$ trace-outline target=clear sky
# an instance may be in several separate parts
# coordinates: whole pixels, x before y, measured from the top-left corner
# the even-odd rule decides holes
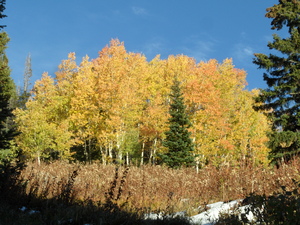
[[[96,58],[100,50],[108,44],[112,38],[117,38],[124,43],[127,51],[143,53],[149,61],[159,53],[163,59],[171,55],[183,54],[194,58],[198,61],[203,60],[216,59],[220,62],[227,58],[232,58],[236,67],[247,71],[248,89],[259,88],[265,88],[266,85],[262,78],[263,70],[258,70],[256,65],[252,63],[253,53],[269,53],[267,43],[272,40],[272,35],[275,31],[270,29],[271,20],[265,17],[266,9],[278,3],[279,0],[128,0],[7,0],[5,13],[8,17],[1,20],[1,24],[8,25],[5,29],[11,39],[8,46],[7,53],[12,71],[11,75],[17,85],[22,85],[26,57],[30,52],[32,60],[33,77],[31,83],[40,78],[44,70],[53,76],[62,59],[66,59],[69,52],[75,52],[79,59],[86,55],[92,58]]]

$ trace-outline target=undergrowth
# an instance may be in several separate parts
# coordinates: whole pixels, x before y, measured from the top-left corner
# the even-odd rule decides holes
[[[237,208],[233,210],[233,213],[221,215],[216,225],[231,224],[231,225],[254,224],[277,225],[281,224],[288,225],[295,225],[300,224],[300,194],[299,190],[300,186],[298,182],[294,181],[297,186],[295,189],[288,191],[285,186],[280,187],[282,190],[278,192],[275,192],[271,195],[258,195],[254,193],[250,195],[244,199],[242,204],[247,206],[245,211],[243,213]],[[250,219],[246,216],[251,212],[253,215],[252,219]]]
[[[299,172],[300,168],[299,159],[278,168],[254,167],[250,166],[236,167],[206,167],[197,173],[192,169],[186,169],[174,170],[159,166],[127,167],[116,167],[112,165],[104,165],[94,164],[90,165],[76,164],[70,164],[58,161],[50,163],[43,163],[39,166],[33,163],[28,163],[26,168],[22,170],[17,180],[12,186],[17,187],[3,202],[0,207],[0,224],[118,224],[189,224],[187,218],[179,217],[175,219],[175,212],[184,212],[184,215],[190,216],[200,213],[200,209],[207,204],[219,201],[229,201],[235,199],[248,199],[253,208],[259,205],[269,206],[274,212],[264,211],[278,220],[274,213],[284,204],[288,205],[286,217],[300,213],[292,207],[299,206],[298,189]],[[239,224],[234,215],[222,217],[218,224]],[[152,212],[162,215],[161,220],[145,220],[144,216]],[[257,215],[257,217],[267,218],[267,215]],[[22,206],[26,209],[21,211]]]

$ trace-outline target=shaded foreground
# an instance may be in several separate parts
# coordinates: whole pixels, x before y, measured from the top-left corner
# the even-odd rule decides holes
[[[299,180],[299,161],[294,161],[288,165],[284,165],[278,169],[246,166],[242,167],[224,167],[217,169],[211,166],[201,170],[198,174],[192,169],[173,170],[158,166],[146,166],[139,168],[135,167],[125,168],[121,167],[117,168],[113,165],[93,165],[70,164],[62,162],[55,162],[39,166],[29,163],[16,180],[12,179],[1,194],[0,224],[189,224],[186,218],[171,218],[164,216],[158,221],[143,220],[144,214],[152,212],[159,212],[166,215],[185,210],[187,216],[193,216],[205,210],[205,204],[221,201],[227,201],[235,199],[250,199],[251,193],[255,193],[255,201],[282,191],[284,186],[285,193],[290,190],[296,190],[298,186],[295,180]]]
[[[75,169],[67,180],[62,179],[58,181],[56,188],[59,188],[54,191],[54,183],[48,183],[44,186],[45,183],[38,184],[35,180],[33,184],[28,180],[21,178],[23,174],[19,177],[14,175],[17,173],[11,173],[9,179],[3,179],[3,173],[1,174],[0,207],[0,225],[14,224],[27,225],[35,224],[39,225],[44,224],[84,224],[88,225],[95,224],[150,224],[189,224],[187,218],[165,216],[159,219],[153,218],[146,219],[143,209],[135,209],[126,202],[119,204],[118,201],[122,192],[121,188],[125,181],[125,174],[124,172],[116,193],[116,182],[118,182],[118,169],[113,180],[110,184],[109,190],[103,192],[105,199],[103,202],[97,201],[87,198],[83,200],[77,199],[75,194],[76,188],[74,185],[78,173]],[[30,179],[36,179],[32,176],[27,178]]]

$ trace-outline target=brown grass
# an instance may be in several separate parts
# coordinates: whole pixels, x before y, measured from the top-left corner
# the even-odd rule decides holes
[[[46,199],[55,198],[61,198],[67,194],[67,200],[71,199],[75,201],[92,202],[96,204],[104,204],[110,202],[119,206],[124,205],[129,208],[140,209],[144,211],[160,211],[164,210],[175,211],[185,210],[191,215],[199,212],[198,207],[210,203],[218,201],[227,201],[235,199],[242,199],[254,192],[259,195],[264,194],[269,195],[280,190],[280,186],[284,186],[288,189],[293,189],[297,186],[293,180],[299,180],[300,160],[295,160],[289,164],[281,166],[279,169],[274,168],[256,167],[249,166],[241,167],[223,167],[218,169],[214,167],[208,167],[203,169],[197,174],[194,169],[186,169],[174,170],[159,166],[155,166],[131,167],[128,169],[121,167],[116,171],[115,165],[108,165],[94,164],[90,165],[72,164],[57,161],[49,164],[44,163],[39,166],[33,163],[29,163],[21,176],[26,187],[27,194],[32,195]]]

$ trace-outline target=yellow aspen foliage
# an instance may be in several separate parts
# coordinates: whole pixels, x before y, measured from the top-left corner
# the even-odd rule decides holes
[[[18,128],[21,134],[16,138],[16,142],[28,157],[35,158],[40,162],[40,158],[56,158],[67,159],[71,157],[70,148],[75,142],[69,129],[69,125],[67,120],[63,120],[56,115],[58,111],[58,107],[60,104],[60,99],[56,97],[56,90],[53,79],[45,73],[40,81],[37,81],[34,87],[33,96],[26,104],[26,109],[16,109],[14,113],[16,117],[14,121],[18,124]]]
[[[221,65],[215,60],[211,60],[207,63],[203,62],[199,63],[194,79],[188,82],[185,91],[185,95],[187,106],[191,113],[191,120],[193,123],[192,131],[196,147],[196,151],[199,155],[198,159],[200,164],[213,163],[214,165],[229,164],[238,164],[242,161],[253,161],[263,163],[267,163],[267,158],[268,150],[265,146],[266,138],[266,132],[269,128],[266,118],[262,115],[253,110],[253,94],[245,89],[245,83],[246,73],[233,67],[231,59],[226,59]],[[251,144],[255,142],[260,144],[255,147],[261,150],[255,151]],[[258,118],[260,124],[256,123]]]
[[[143,93],[142,89],[145,84],[143,75],[147,73],[146,70],[147,65],[145,57],[140,54],[132,53],[127,53],[123,44],[117,40],[112,40],[109,46],[105,47],[99,54],[99,57],[93,60],[93,67],[97,78],[96,83],[96,89],[99,94],[99,101],[103,109],[107,114],[109,118],[106,122],[106,128],[104,131],[104,135],[110,139],[102,138],[98,139],[106,141],[106,147],[110,146],[116,149],[118,157],[118,160],[122,160],[124,153],[128,158],[130,151],[127,147],[125,140],[129,141],[127,133],[138,132],[138,126],[145,99],[143,99]],[[112,149],[108,149],[110,152]]]
[[[148,162],[155,164],[159,161],[157,154],[166,151],[162,144],[164,133],[168,128],[168,113],[170,102],[169,95],[171,86],[175,77],[180,81],[188,114],[193,125],[190,129],[195,147],[198,165],[204,166],[209,163],[218,166],[225,164],[236,165],[241,163],[268,164],[267,156],[269,150],[265,145],[267,138],[266,133],[270,128],[267,120],[264,115],[253,110],[253,97],[259,95],[257,90],[250,91],[246,90],[246,72],[235,68],[231,59],[226,59],[221,63],[213,59],[206,62],[197,62],[192,58],[184,55],[170,56],[166,59],[161,59],[159,55],[148,62],[145,56],[139,53],[127,52],[123,43],[115,39],[100,51],[98,57],[92,60],[87,55],[77,66],[75,53],[70,53],[67,59],[60,64],[54,78],[44,74],[41,80],[37,81],[31,99],[27,102],[25,110],[18,109],[14,112],[22,134],[18,140],[19,146],[32,157],[50,157],[49,149],[59,153],[59,157],[64,158],[71,157],[70,149],[79,149],[78,146],[84,147],[84,153],[75,153],[85,155],[80,158],[87,161],[98,159],[105,163],[109,163],[113,161],[129,164],[134,161],[142,164]]]

